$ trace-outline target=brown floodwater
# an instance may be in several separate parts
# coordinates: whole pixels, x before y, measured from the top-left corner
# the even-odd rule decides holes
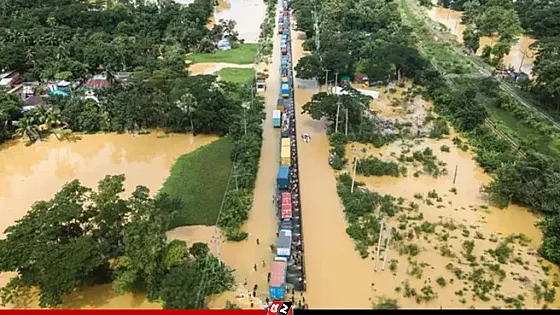
[[[311,99],[318,89],[302,88],[307,85],[297,79],[296,84],[303,87],[296,89],[295,97],[297,117],[298,145],[301,192],[303,234],[305,245],[305,265],[307,281],[307,290],[305,296],[310,308],[372,308],[369,299],[372,295],[370,284],[373,278],[371,261],[361,259],[354,249],[354,244],[345,231],[347,226],[341,203],[336,190],[336,184],[335,173],[328,163],[329,151],[328,140],[325,133],[325,123],[321,121],[315,121],[310,116],[301,114],[301,106]],[[292,31],[292,45],[294,64],[307,53],[302,50],[303,34]],[[303,133],[308,133],[312,139],[310,143],[304,143],[299,136]]]
[[[503,61],[505,65],[512,65],[517,72],[521,66],[522,71],[530,74],[532,70],[535,57],[535,52],[528,47],[535,42],[535,39],[525,35],[520,35],[518,41],[512,46],[509,54],[505,56]],[[456,36],[458,41],[462,43],[464,39],[462,35],[466,25],[461,24],[461,20],[462,12],[444,8],[438,6],[433,8],[428,12],[429,17],[436,21],[445,25],[452,34]],[[480,54],[485,46],[493,46],[498,40],[490,37],[482,37],[480,40],[480,47],[476,54]]]
[[[382,298],[397,299],[399,307],[408,308],[489,308],[493,306],[504,306],[503,302],[494,300],[490,302],[472,301],[468,292],[464,301],[454,293],[461,289],[470,291],[472,284],[455,279],[454,283],[449,283],[455,277],[446,267],[452,260],[441,256],[439,250],[433,247],[441,244],[434,235],[414,240],[421,248],[421,253],[411,261],[399,255],[398,246],[390,246],[387,261],[398,260],[398,269],[393,273],[389,269],[374,271],[373,247],[368,258],[362,260],[354,249],[354,243],[345,232],[347,225],[336,189],[335,173],[328,164],[329,148],[324,122],[312,120],[308,115],[301,114],[301,106],[311,98],[319,89],[305,89],[309,84],[297,79],[296,99],[298,134],[307,133],[313,138],[309,144],[298,139],[301,180],[303,232],[305,243],[305,257],[308,289],[305,295],[311,308],[371,308],[372,304]],[[540,230],[534,226],[540,218],[521,207],[511,206],[502,210],[489,206],[485,195],[479,189],[491,180],[474,161],[472,153],[457,149],[450,140],[455,134],[448,138],[440,141],[425,140],[418,144],[411,141],[411,151],[430,147],[439,159],[446,162],[449,174],[436,179],[422,174],[419,178],[412,176],[415,167],[409,166],[408,176],[403,178],[357,176],[357,180],[365,182],[367,187],[380,193],[406,198],[406,202],[415,201],[414,194],[420,193],[426,196],[428,192],[435,189],[442,198],[445,207],[430,206],[426,203],[421,203],[419,210],[424,215],[424,219],[431,222],[452,221],[470,231],[469,240],[479,231],[484,239],[476,239],[475,256],[483,256],[486,250],[496,248],[495,237],[499,241],[512,234],[523,233],[531,239],[527,246],[510,245],[514,250],[512,256],[524,262],[525,266],[510,263],[501,267],[508,274],[501,284],[501,294],[512,297],[523,294],[526,308],[539,308],[543,305],[535,302],[532,291],[533,285],[547,279],[550,285],[559,272],[557,267],[552,267],[548,278],[540,264],[542,260],[535,255],[542,238]],[[384,159],[395,160],[391,153],[398,157],[403,147],[399,141],[377,150],[370,145],[349,144],[347,154],[379,156]],[[417,303],[413,298],[404,298],[402,293],[394,292],[397,287],[403,289],[405,279],[419,293],[422,286],[431,285],[438,297],[428,302]],[[383,116],[394,117],[395,111],[405,115],[407,111],[390,104],[390,98],[386,97],[385,103],[371,107]],[[464,239],[459,228],[446,243],[459,258]],[[294,62],[306,54],[301,47],[303,35],[292,31]],[[426,263],[421,280],[410,275],[415,263]],[[454,168],[457,167],[456,195],[448,191],[453,187]],[[448,283],[443,289],[434,281],[441,276],[445,278]],[[424,109],[430,108],[431,104],[421,100],[414,100]],[[439,150],[442,145],[451,147],[451,152],[445,154]],[[397,227],[397,220],[388,220],[390,227]],[[398,97],[402,91],[397,91],[393,97]],[[383,94],[380,100],[384,99],[385,91],[379,91]],[[458,264],[466,272],[471,271]],[[445,234],[438,228],[438,234]]]
[[[152,134],[135,136],[129,135],[108,134],[82,135],[81,139],[72,142],[60,141],[52,137],[27,147],[24,141],[13,141],[0,146],[0,210],[1,214],[0,225],[0,237],[4,237],[3,231],[17,220],[24,216],[34,202],[49,199],[66,183],[74,179],[79,179],[84,186],[96,187],[98,181],[108,174],[122,174],[126,176],[125,188],[128,194],[138,185],[145,185],[155,195],[169,174],[169,170],[179,156],[216,140],[217,136],[201,135],[197,136],[174,134],[165,135],[154,131]],[[86,288],[78,295],[68,298],[69,306],[78,305],[89,307],[114,308],[147,307],[152,304],[146,302],[138,303],[138,297],[130,295],[117,297],[111,292],[99,293],[104,290],[99,287]],[[7,283],[11,275],[3,273],[0,277],[0,287]],[[100,297],[107,297],[106,304],[101,303]],[[38,305],[31,298],[30,307]]]
[[[278,227],[278,223],[272,198],[275,193],[276,177],[280,161],[280,132],[272,127],[272,112],[276,107],[276,103],[279,92],[279,78],[280,56],[280,38],[276,35],[273,42],[274,46],[271,61],[268,65],[271,70],[267,79],[267,88],[264,94],[266,102],[266,118],[263,125],[263,141],[254,194],[253,206],[248,220],[242,228],[250,234],[248,240],[241,242],[221,242],[220,256],[223,262],[235,270],[235,276],[238,286],[234,291],[210,297],[208,302],[211,308],[223,308],[227,300],[231,301],[244,308],[250,308],[253,302],[253,308],[263,308],[263,302],[268,295],[267,273],[271,271],[269,265],[275,257],[268,246],[275,244]],[[204,242],[209,244],[213,253],[217,254],[217,246],[211,241],[217,230],[212,226],[193,226],[191,227],[180,227],[168,233],[168,238],[186,240],[190,245],[194,242]],[[258,286],[256,299],[249,297],[254,285]],[[253,269],[257,264],[257,271]],[[243,286],[246,281],[248,286]]]
[[[196,63],[189,65],[188,71],[193,75],[209,75],[219,71],[225,68],[242,68],[249,69],[253,68],[254,64],[244,64],[244,65],[228,63]]]
[[[236,29],[239,34],[239,38],[244,39],[246,43],[257,43],[260,35],[260,25],[264,18],[266,10],[266,4],[261,0],[220,0],[219,5],[215,7],[214,15],[210,19],[209,27],[211,28],[215,22],[221,19],[228,20],[234,20],[237,24]],[[178,3],[187,4],[194,2],[194,0],[176,0]]]

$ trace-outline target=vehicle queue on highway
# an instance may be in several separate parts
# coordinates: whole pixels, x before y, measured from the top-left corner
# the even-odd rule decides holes
[[[297,146],[297,140],[294,101],[294,92],[290,35],[290,13],[288,8],[287,1],[282,1],[282,7],[278,22],[278,32],[281,37],[280,93],[277,103],[277,108],[272,112],[273,122],[273,128],[280,128],[280,160],[276,183],[276,208],[279,221],[276,246],[274,246],[275,258],[271,265],[271,272],[269,276],[269,296],[274,301],[286,301],[286,292],[292,292],[292,302],[294,302],[294,291],[304,292],[306,289],[305,270],[303,254],[304,249],[303,244],[301,211]],[[298,305],[292,307],[307,308],[305,301],[300,300]]]

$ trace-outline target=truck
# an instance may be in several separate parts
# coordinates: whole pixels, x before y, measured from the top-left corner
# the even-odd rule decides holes
[[[277,257],[273,261],[271,267],[271,271],[269,283],[269,294],[270,298],[274,301],[280,301],[284,300],[286,288],[285,287],[286,280],[287,262],[287,258]]]
[[[281,219],[284,220],[288,220],[292,219],[293,214],[292,211],[292,205],[290,200],[290,203],[283,203],[281,207]]]
[[[282,127],[281,126],[281,111],[279,110],[273,110],[272,119],[273,123],[273,127],[276,128]]]
[[[287,34],[282,33],[281,41],[286,42],[287,44],[288,38]]]
[[[277,254],[278,257],[282,257],[288,259],[290,259],[291,254],[292,232],[291,230],[283,229],[279,231],[279,236],[277,240],[277,244],[276,248]]]
[[[288,147],[281,147],[281,156],[280,163],[281,165],[290,166],[291,164],[291,149],[288,145]]]
[[[289,34],[289,30],[287,29],[283,29],[282,32],[282,34],[287,36]]]
[[[289,84],[287,83],[282,83],[281,88],[282,97],[287,98],[290,96],[290,91]]]
[[[286,42],[282,42],[284,43],[281,43],[281,53],[284,55],[288,54],[287,53],[287,47]]]
[[[284,99],[280,98],[278,98],[277,103],[277,110],[284,111],[285,107],[285,103]]]
[[[287,190],[289,187],[289,167],[287,166],[281,165],[279,168],[277,176],[277,186],[278,190],[282,191],[283,190]]]
[[[285,219],[287,220],[282,220],[280,223],[280,229],[282,229],[293,230],[293,226],[292,221],[291,219]]]
[[[281,67],[281,82],[284,83],[288,83],[288,78],[289,74],[288,73],[288,69],[283,67],[282,69]]]
[[[290,139],[286,138],[282,138],[281,141],[281,147],[288,147],[289,149],[291,142],[290,144]]]
[[[288,66],[288,61],[287,57],[283,56],[282,55],[281,62],[281,68],[287,68]]]

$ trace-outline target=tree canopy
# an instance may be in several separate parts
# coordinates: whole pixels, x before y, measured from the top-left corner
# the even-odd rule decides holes
[[[314,1],[293,0],[290,4],[297,16],[297,29],[304,32],[308,35],[304,45],[312,50],[312,55],[303,57],[298,63],[295,68],[298,77],[324,79],[325,71],[329,70],[331,74],[350,75],[357,73],[363,73],[376,80],[388,81],[392,78],[413,77],[424,65],[423,61],[416,50],[412,48],[415,41],[410,27],[402,23],[401,17],[396,3],[382,0],[343,1],[339,0]],[[318,23],[317,28],[321,31],[316,35],[315,18]]]
[[[199,295],[196,302],[177,302],[169,287],[163,290],[162,284],[177,281],[177,274],[186,273],[181,279],[189,283],[185,287],[199,286],[207,294],[218,293],[229,289],[233,283],[232,271],[225,266],[215,263],[217,259],[210,255],[206,244],[193,244],[190,250],[183,241],[168,241],[165,234],[171,217],[179,207],[179,202],[164,194],[151,198],[146,187],[138,186],[129,199],[123,199],[119,196],[124,192],[124,175],[107,176],[99,182],[97,191],[82,186],[77,179],[65,185],[51,200],[37,202],[21,220],[6,230],[6,238],[0,241],[0,272],[15,271],[19,274],[2,290],[3,303],[11,301],[21,288],[35,286],[40,289],[40,306],[45,307],[61,304],[64,295],[85,284],[112,282],[117,293],[135,290],[145,291],[152,300],[162,299],[166,307],[189,308],[193,305],[204,307],[204,295]],[[205,280],[211,284],[202,283],[201,276],[210,264],[215,264],[214,272]],[[189,296],[190,301],[198,297]],[[175,292],[182,292],[184,288]]]

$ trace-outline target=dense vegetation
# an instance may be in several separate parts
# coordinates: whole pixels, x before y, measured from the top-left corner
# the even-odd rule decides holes
[[[82,285],[112,282],[116,292],[146,291],[150,300],[162,300],[166,308],[205,308],[205,295],[227,291],[234,283],[232,271],[210,254],[207,244],[195,243],[189,249],[183,241],[168,241],[165,234],[174,215],[180,207],[180,202],[163,193],[152,199],[146,187],[138,186],[127,200],[120,197],[124,190],[124,175],[107,176],[99,182],[98,190],[94,191],[81,185],[79,181],[75,180],[67,184],[50,200],[35,203],[24,218],[6,230],[7,237],[0,241],[0,272],[15,271],[19,273],[2,291],[3,302],[9,302],[27,287],[36,286],[40,291],[40,303],[42,307],[53,306],[62,303],[62,297]],[[211,267],[214,271],[210,282],[203,280],[205,270]]]
[[[180,200],[181,200],[181,208],[174,217],[170,224],[170,228],[188,225],[211,225],[215,224],[227,186],[228,178],[231,173],[231,154],[234,147],[230,137],[224,137],[178,158],[172,168],[169,176],[160,191]]]
[[[461,0],[440,0],[438,4],[458,10],[464,11],[463,22],[467,27],[463,35],[466,47],[475,53],[478,49],[480,37],[484,35],[499,35],[499,42],[493,47],[484,48],[483,55],[490,64],[497,65],[501,62],[502,57],[506,55],[519,34],[524,31],[538,40],[531,47],[536,50],[533,72],[534,79],[523,86],[533,93],[535,97],[541,100],[544,107],[558,111],[560,107],[560,86],[556,83],[560,78],[559,52],[560,48],[560,24],[557,19],[560,14],[560,2],[556,1],[532,0],[493,0],[483,1]]]
[[[149,300],[162,301],[166,309],[205,309],[205,296],[229,290],[234,282],[232,271],[210,254],[207,244],[195,243],[189,249],[184,242],[167,241],[165,231],[180,224],[219,224],[229,240],[244,240],[248,234],[239,230],[250,211],[261,146],[264,101],[251,90],[252,81],[240,84],[217,81],[215,76],[189,76],[185,68],[185,53],[192,50],[208,53],[223,35],[233,42],[237,41],[233,23],[224,20],[211,30],[205,28],[214,4],[214,0],[197,0],[189,6],[180,6],[171,1],[143,1],[110,3],[106,8],[84,1],[67,0],[61,1],[16,1],[2,3],[0,39],[4,44],[0,49],[0,69],[6,66],[24,73],[25,79],[85,79],[98,72],[108,73],[110,88],[97,91],[99,103],[84,99],[81,92],[73,91],[70,97],[49,97],[46,104],[21,115],[21,102],[0,90],[0,140],[7,139],[17,132],[33,141],[49,132],[66,135],[71,132],[136,131],[161,126],[167,131],[230,135],[212,146],[182,157],[173,171],[190,178],[172,176],[157,198],[150,198],[146,187],[139,186],[130,199],[122,199],[124,176],[107,176],[96,193],[74,181],[68,184],[51,200],[35,204],[26,217],[6,231],[7,239],[0,241],[0,270],[20,273],[3,291],[4,302],[9,302],[22,288],[39,286],[41,307],[52,306],[62,303],[62,297],[82,285],[112,282],[116,292],[136,291],[147,292]],[[222,179],[219,195],[195,194],[213,179],[185,169],[185,163],[210,163],[212,159],[223,165],[213,165],[214,180]],[[262,58],[269,52],[275,19],[275,1],[269,1],[266,20],[261,27],[261,44],[252,60]],[[201,211],[200,198],[221,200],[225,190],[225,201],[196,216],[192,210]],[[116,71],[133,71],[127,84],[120,84],[113,79]],[[17,47],[27,52],[26,60],[11,52]],[[43,32],[50,34],[51,42],[36,42]],[[37,35],[20,47],[20,43],[28,34]],[[235,189],[226,180],[231,174],[235,175]],[[59,49],[72,49],[67,55]],[[20,119],[17,128],[11,122]],[[195,170],[209,169],[207,164]]]
[[[223,82],[217,82],[214,76],[189,76],[185,69],[185,55],[187,51],[199,49],[208,52],[203,43],[210,41],[211,47],[223,36],[236,42],[235,23],[224,20],[210,31],[205,27],[213,8],[214,0],[197,0],[189,6],[178,5],[174,1],[118,2],[103,8],[86,1],[68,0],[63,3],[59,1],[14,1],[4,5],[0,18],[0,47],[0,68],[16,70],[23,74],[24,80],[85,80],[97,73],[106,73],[111,86],[98,92],[99,103],[83,97],[83,90],[75,91],[68,97],[48,97],[47,104],[60,112],[55,118],[60,121],[63,129],[82,132],[117,131],[136,131],[160,126],[172,132],[216,133],[222,135],[229,132],[231,123],[242,111],[240,98],[232,94],[246,93],[237,86]],[[4,122],[2,134],[4,139],[17,128],[11,126],[11,120],[19,118],[14,111],[13,101],[8,102],[3,95],[0,99],[0,119]],[[36,119],[37,113],[31,111],[24,116],[22,130],[31,140],[41,136],[36,125],[44,123]],[[132,72],[128,85],[116,83],[115,74],[120,71]]]

